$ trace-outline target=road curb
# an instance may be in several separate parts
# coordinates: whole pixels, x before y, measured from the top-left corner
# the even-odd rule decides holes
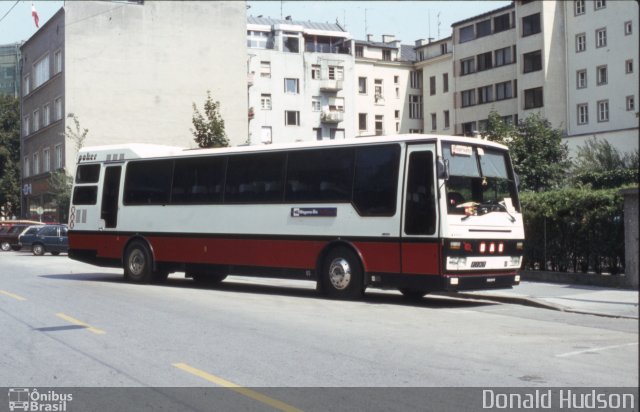
[[[610,318],[631,319],[637,320],[639,317],[620,315],[615,315],[606,313],[589,311],[572,309],[572,308],[557,304],[554,304],[530,297],[508,296],[489,295],[469,293],[458,293],[447,296],[453,296],[462,298],[466,298],[486,300],[502,303],[516,304],[558,311],[562,312],[591,315]]]

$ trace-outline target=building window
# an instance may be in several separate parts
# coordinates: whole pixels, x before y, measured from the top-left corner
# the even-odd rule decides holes
[[[491,19],[486,19],[488,20],[481,21],[477,23],[476,24],[476,38],[478,38],[486,36],[491,34]]]
[[[596,48],[606,47],[607,43],[607,37],[606,28],[602,28],[597,30],[596,31]]]
[[[284,81],[284,89],[285,93],[290,94],[298,94],[299,90],[298,85],[298,79],[292,78],[285,78]]]
[[[506,47],[501,49],[495,50],[494,54],[495,58],[495,65],[496,67],[512,63],[512,60],[511,47]]]
[[[312,96],[312,111],[317,112],[321,111],[321,97],[319,96]]]
[[[478,89],[478,104],[488,103],[489,102],[493,101],[493,97],[492,95],[493,89],[493,85],[489,85],[491,86],[487,86],[479,88]]]
[[[24,177],[29,177],[30,175],[30,163],[29,158],[30,157],[26,156],[24,158]]]
[[[466,107],[470,106],[475,105],[475,89],[470,89],[472,90],[466,90],[461,92],[462,103],[462,107]]]
[[[586,35],[585,33],[581,33],[576,35],[575,39],[576,45],[576,52],[582,52],[586,50]]]
[[[509,14],[507,13],[496,17],[495,16],[493,20],[494,28],[494,33],[496,33],[510,29],[510,21]]]
[[[396,121],[395,126],[396,133],[399,133],[400,129],[400,124],[401,123],[397,122]]]
[[[468,122],[462,124],[462,132],[464,136],[472,136],[476,130],[476,122]]]
[[[312,65],[311,70],[311,78],[315,80],[319,80],[321,75],[321,70],[320,65]]]
[[[50,104],[48,103],[43,106],[43,117],[42,121],[43,127],[45,127],[49,125],[51,121],[50,118]]]
[[[400,89],[401,88],[397,87],[395,89],[395,96],[398,100],[400,97]]]
[[[63,153],[62,146],[61,144],[55,146],[55,168],[60,170],[63,166]]]
[[[261,94],[261,109],[264,110],[272,110],[272,101],[271,94]]]
[[[465,75],[476,72],[475,71],[475,58],[471,57],[473,58],[469,58],[461,60],[460,61],[460,65],[461,69],[460,73],[461,75]]]
[[[443,93],[447,93],[449,88],[448,75],[448,73],[443,73],[442,76],[443,89]]]
[[[437,130],[437,117],[436,113],[431,113],[431,130],[433,131]]]
[[[40,128],[40,113],[39,109],[35,109],[33,113],[33,131],[35,132],[39,130]]]
[[[586,104],[578,104],[577,107],[577,123],[580,125],[588,124],[588,104],[584,103]]]
[[[271,66],[269,61],[261,61],[260,64],[260,76],[263,77],[270,78],[271,76]]]
[[[367,129],[367,113],[360,113],[358,114],[358,118],[359,130],[362,131],[366,131]]]
[[[522,22],[523,28],[522,37],[524,37],[535,34],[539,33],[541,31],[540,18],[540,13],[536,13],[522,18]]]
[[[410,87],[416,89],[421,89],[422,87],[422,71],[418,70],[419,71],[411,71],[410,74]]]
[[[27,74],[23,79],[23,96],[27,96],[29,94],[30,90],[30,76]]]
[[[399,119],[400,117],[400,110],[396,110],[395,109],[394,114],[395,119]]]
[[[298,36],[296,35],[294,36],[286,35],[284,36],[283,37],[283,51],[286,52],[295,53],[299,53],[299,46],[300,40]]]
[[[374,98],[376,103],[380,103],[380,104],[384,103],[383,86],[383,80],[381,79],[375,79],[374,82]]]
[[[260,31],[248,31],[247,35],[247,47],[252,48],[267,49],[267,46],[269,38],[269,33]]]
[[[54,100],[54,120],[61,120],[63,116],[63,111],[62,98],[60,97],[55,99]]]
[[[631,59],[625,61],[625,73],[630,74],[628,73],[633,73],[633,60]]]
[[[63,51],[59,50],[54,53],[54,74],[60,73],[62,70],[62,52]]]
[[[382,60],[387,61],[391,61],[391,50],[385,49],[383,49],[382,52]]]
[[[39,174],[40,173],[39,166],[39,156],[38,152],[34,152],[33,155],[32,174],[35,175]]]
[[[597,101],[598,113],[598,122],[608,122],[609,120],[609,104],[608,100]]]
[[[299,126],[300,124],[299,111],[285,111],[285,125],[288,126]]]
[[[576,16],[579,15],[581,15],[585,13],[585,0],[575,0],[574,3],[574,11]]]
[[[541,87],[536,88],[528,89],[524,91],[525,95],[524,94],[525,102],[525,109],[530,109],[534,108],[543,107],[543,88]]]
[[[576,74],[577,89],[587,88],[587,73],[586,69],[582,69],[577,71]]]
[[[394,84],[398,85],[399,83],[399,76],[395,75],[394,76]]]
[[[450,126],[450,119],[449,110],[445,110],[444,112],[443,110],[444,124],[444,129],[448,129]]]
[[[344,68],[341,66],[330,66],[328,67],[328,71],[329,79],[332,80],[344,80]]]
[[[468,25],[470,26],[466,26],[459,29],[459,43],[461,43],[469,41],[474,39],[474,26],[472,25]]]
[[[266,144],[271,144],[272,142],[272,127],[270,126],[262,126],[261,129],[260,139],[261,143]]]
[[[492,54],[491,52],[487,52],[482,54],[477,55],[477,71],[481,71],[491,69],[492,67]]]
[[[441,44],[440,45],[440,52],[442,56],[448,52],[448,47],[447,43],[443,43]]]
[[[597,85],[603,85],[607,84],[608,78],[608,72],[607,67],[608,66],[604,65],[602,66],[598,66],[596,70],[597,70]]]
[[[37,88],[44,83],[49,80],[50,76],[50,72],[49,55],[47,54],[46,56],[37,62],[34,66],[34,89]]]
[[[632,21],[628,21],[624,23],[624,34],[627,35],[631,35],[632,33]]]
[[[43,172],[45,173],[50,171],[51,170],[50,165],[51,165],[50,158],[50,149],[48,148],[44,148],[43,151]]]
[[[423,119],[422,108],[422,95],[409,95],[409,119]]]
[[[355,46],[356,57],[363,57],[363,46]]]
[[[597,0],[594,2],[594,6],[595,10],[597,10],[602,9],[606,7],[606,0]]]
[[[383,135],[384,133],[384,116],[382,115],[375,115],[375,135]]]
[[[429,80],[430,80],[430,95],[435,95],[436,93],[436,78],[435,76],[431,76]]]
[[[359,94],[366,94],[367,92],[367,78],[365,77],[359,77],[358,80],[358,88]]]
[[[29,116],[25,116],[24,115],[22,124],[23,132],[24,136],[28,136],[30,133],[30,125]]]
[[[506,81],[508,82],[504,82],[496,84],[496,100],[503,100],[508,99],[513,97],[512,90],[512,85],[511,81]]]
[[[542,69],[542,55],[540,50],[532,52],[523,54],[523,73],[527,73],[535,71],[538,71]]]
[[[635,100],[633,95],[629,96],[626,96],[626,110],[629,111],[633,111],[635,108]]]

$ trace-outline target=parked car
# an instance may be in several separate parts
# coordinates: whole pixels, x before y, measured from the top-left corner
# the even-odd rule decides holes
[[[48,252],[54,255],[68,252],[68,237],[67,235],[68,229],[66,225],[46,225],[38,230],[31,245],[32,249],[34,255],[39,256],[43,255]]]
[[[15,224],[10,226],[3,226],[0,232],[0,249],[3,251],[15,250],[19,250],[20,246],[18,241],[18,237],[25,228],[29,226],[28,224]]]
[[[37,238],[36,236],[38,231],[45,226],[43,225],[32,225],[34,226],[29,226],[22,231],[18,238],[18,242],[20,247],[20,249],[31,248],[33,243]]]

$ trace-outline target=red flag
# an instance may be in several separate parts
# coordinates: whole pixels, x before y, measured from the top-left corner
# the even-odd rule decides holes
[[[39,17],[37,12],[33,3],[32,4],[32,16],[33,16],[36,27],[39,28]]]

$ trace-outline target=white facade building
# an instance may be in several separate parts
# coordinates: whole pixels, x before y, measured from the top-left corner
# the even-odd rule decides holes
[[[335,24],[299,22],[249,16],[247,27],[249,126],[247,144],[264,144],[327,139],[341,139],[355,135],[353,118],[355,111],[354,97],[355,83],[353,49],[350,34]]]

